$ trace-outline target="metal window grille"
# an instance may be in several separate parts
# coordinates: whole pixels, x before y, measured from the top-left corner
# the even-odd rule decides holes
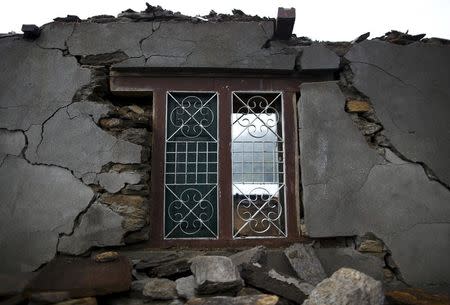
[[[166,100],[167,104],[165,158],[165,200],[164,233],[165,239],[189,238],[218,238],[218,231],[217,185],[218,175],[218,119],[217,114],[218,100],[216,92],[173,92],[167,92]]]
[[[278,92],[233,92],[232,98],[233,112],[231,116],[232,124],[232,182],[233,204],[233,239],[252,238],[268,238],[287,237],[286,232],[284,166],[284,148],[282,115],[282,94]]]

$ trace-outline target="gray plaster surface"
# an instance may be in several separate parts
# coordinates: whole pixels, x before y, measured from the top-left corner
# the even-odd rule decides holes
[[[409,228],[392,235],[386,239],[390,247],[390,250],[395,254],[394,259],[399,266],[403,277],[414,283],[425,283],[431,286],[437,286],[450,287],[450,263],[449,259],[450,247],[449,236],[450,238],[450,221],[445,222],[427,223],[426,222],[413,225]]]
[[[78,109],[78,115],[71,116],[65,109],[61,109],[49,120],[46,123],[43,128],[42,141],[40,134],[31,129],[28,135],[29,145],[25,155],[31,162],[58,165],[72,170],[77,177],[81,177],[83,174],[100,172],[102,166],[110,162],[125,163],[140,163],[141,159],[141,146],[118,139],[104,131],[95,124],[91,116],[84,114]]]
[[[0,169],[0,196],[1,200],[0,209],[0,248],[0,272],[32,271],[44,263],[52,259],[56,252],[58,234],[63,233],[69,234],[74,226],[74,221],[78,214],[86,208],[93,196],[92,190],[84,185],[67,170],[53,166],[31,165],[26,160],[8,155]]]
[[[368,275],[377,280],[383,280],[383,272],[384,262],[383,258],[378,257],[368,254],[363,254],[350,247],[345,248],[317,248],[315,251],[328,277],[330,276],[336,271],[344,267],[355,269]]]
[[[335,53],[326,47],[325,44],[319,43],[314,43],[310,46],[303,48],[302,56],[301,54],[299,65],[300,70],[336,70],[339,68],[340,60],[339,56]]]
[[[184,67],[207,68],[233,68],[287,70],[294,70],[297,50],[287,48],[279,43],[273,42],[269,48],[262,47],[273,36],[273,21],[263,21],[261,22],[237,22],[203,23],[169,22],[161,23],[152,35],[142,41],[142,50],[146,60],[142,59],[131,59],[115,65],[115,67]]]
[[[93,119],[95,123],[98,123],[99,119],[106,115],[110,111],[114,108],[111,105],[92,102],[77,102],[72,104],[67,107],[67,112],[70,118],[72,119],[76,117],[83,116],[88,116]]]
[[[369,97],[384,128],[383,132],[397,149],[409,160],[423,162],[433,170],[437,177],[449,185],[450,181],[450,174],[448,160],[450,153],[450,121],[448,117],[450,110],[450,68],[450,47],[446,46],[425,44],[413,44],[405,46],[401,46],[378,41],[365,41],[356,45],[346,54],[346,58],[351,62],[351,68],[354,74],[353,85]]]
[[[74,30],[75,23],[60,22],[52,22],[42,26],[40,36],[36,40],[37,45],[43,48],[54,48],[62,50],[67,48],[66,43],[67,40],[70,36]]]
[[[17,131],[9,131],[4,129],[0,129],[0,165],[6,156],[7,155],[11,155],[18,156],[26,145],[25,136],[23,132]]]
[[[41,124],[60,108],[71,103],[72,99],[77,89],[89,82],[90,74],[88,69],[80,68],[75,58],[63,56],[61,51],[40,48],[34,43],[15,38],[5,38],[0,40],[0,72],[0,119],[0,128],[27,130],[32,124]]]
[[[69,236],[62,236],[58,245],[58,251],[71,254],[78,255],[84,253],[92,247],[101,247],[123,245],[123,237],[126,232],[122,228],[121,224],[123,220],[123,217],[117,214],[107,207],[98,203],[94,203],[81,218],[80,224],[75,229],[73,234]]]
[[[131,22],[129,23],[77,23],[73,33],[67,41],[70,54],[83,56],[110,53],[118,51],[123,51],[130,57],[137,57],[142,56],[140,44],[146,37],[152,35],[154,26],[153,22],[143,22],[135,23]]]
[[[435,255],[441,257],[449,253],[450,240],[441,238],[439,247],[432,250],[421,240],[408,239],[411,229],[423,224],[422,234],[427,231],[426,224],[450,223],[450,192],[438,182],[429,180],[421,166],[413,163],[389,162],[382,160],[365,142],[363,137],[352,123],[351,118],[344,111],[345,100],[336,84],[332,83],[302,84],[301,91],[302,96],[299,102],[301,161],[305,221],[308,233],[314,237],[362,235],[370,231],[384,241],[389,248],[397,249],[398,254],[393,250],[392,255],[408,283],[419,285],[450,282],[450,273],[437,274],[433,271],[444,264],[450,265],[449,259],[423,261],[422,256],[428,251],[439,251]],[[431,236],[446,236],[449,227],[429,225]],[[413,274],[419,262],[423,263],[422,278],[407,275]],[[392,242],[395,236],[401,236],[395,239],[396,245]],[[408,256],[402,255],[406,252]]]
[[[119,173],[114,171],[109,171],[111,172],[97,174],[97,178],[99,183],[104,189],[110,193],[115,193],[119,191],[127,184],[135,184],[139,183],[141,179],[141,174],[134,172],[123,172]]]

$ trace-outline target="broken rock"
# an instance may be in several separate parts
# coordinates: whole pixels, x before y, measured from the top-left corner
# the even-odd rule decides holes
[[[232,255],[229,257],[236,266],[238,267],[246,263],[255,263],[260,262],[260,261],[265,254],[265,247],[261,246],[258,246],[247,250],[241,251],[237,253]]]
[[[313,286],[307,283],[301,283],[298,279],[279,273],[272,269],[265,268],[257,264],[244,264],[241,271],[241,275],[247,284],[260,289],[276,294],[296,303],[301,304],[306,299],[308,294],[313,288]]]
[[[377,281],[370,277],[356,270],[348,268],[341,268],[333,274],[330,278],[326,279],[317,285],[303,305],[383,305],[384,301],[384,296],[381,282]]]
[[[192,298],[197,295],[196,294],[197,284],[195,278],[191,274],[191,276],[180,278],[175,281],[176,285],[176,289],[179,296],[188,300]]]
[[[117,252],[113,251],[107,251],[109,252],[105,252],[97,254],[94,259],[96,262],[100,263],[113,261],[117,259],[118,259],[119,255]]]
[[[189,257],[185,257],[177,259],[160,265],[152,269],[148,274],[159,277],[171,278],[175,278],[183,276],[190,274],[190,264]]]
[[[143,295],[152,299],[163,300],[169,300],[177,298],[177,293],[176,286],[175,282],[167,279],[152,278],[148,280],[143,289]]]
[[[219,292],[239,290],[242,286],[242,280],[236,267],[230,258],[222,256],[199,256],[192,259],[191,270],[195,277],[198,288],[197,290],[199,294],[210,294]]]
[[[73,299],[65,301],[55,304],[56,305],[97,305],[97,301],[96,298],[92,297],[87,297],[85,298]]]
[[[316,255],[314,248],[310,245],[300,244],[298,243],[291,246],[285,250],[285,254],[294,270],[295,270],[299,278],[313,285],[316,285],[327,277],[320,261]]]
[[[189,300],[185,305],[275,305],[278,301],[278,297],[273,295],[267,295],[262,294],[262,295],[245,296],[233,297],[223,297],[223,296],[203,298],[197,298]]]

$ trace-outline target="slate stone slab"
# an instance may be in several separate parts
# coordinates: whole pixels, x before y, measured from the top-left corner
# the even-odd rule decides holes
[[[308,294],[313,288],[313,286],[307,283],[302,283],[299,279],[281,274],[272,269],[265,268],[257,264],[244,264],[241,271],[241,275],[246,284],[275,294],[294,302],[300,304],[306,299]]]
[[[187,302],[186,305],[274,305],[278,303],[279,297],[272,295],[266,295],[262,294],[260,295],[249,296],[229,297],[225,297],[219,296],[217,297],[199,298],[192,299]]]
[[[161,300],[169,300],[176,299],[178,295],[177,294],[176,286],[175,282],[167,279],[159,278],[152,278],[147,280],[144,286],[142,291],[143,295],[152,299]]]
[[[176,278],[184,276],[190,274],[191,267],[190,256],[184,257],[174,260],[172,260],[166,263],[163,263],[157,266],[150,270],[149,270],[148,274],[153,276],[171,278]]]
[[[135,265],[135,269],[139,270],[143,270],[155,267],[164,263],[178,259],[180,257],[176,253],[172,252],[167,253],[161,252],[149,252],[136,253],[133,252],[129,253],[123,253],[132,259],[139,258],[140,260],[141,256],[143,259]]]
[[[370,305],[384,305],[384,295],[381,282],[377,281],[370,277],[358,271],[347,268],[342,268],[335,272],[330,278],[326,279],[317,285],[317,286],[311,293],[308,299],[302,304],[307,305],[355,305],[359,304]]]
[[[294,270],[295,270],[299,278],[313,285],[316,285],[327,277],[321,263],[317,257],[314,248],[310,245],[297,243],[292,245],[285,250],[285,254]]]
[[[241,288],[243,283],[236,266],[235,266],[230,258],[222,256],[199,256],[192,259],[190,268],[194,276],[198,286],[197,290],[199,294],[212,294],[218,292],[233,291],[237,291]]]
[[[236,266],[238,267],[246,263],[253,263],[260,262],[266,254],[266,248],[262,246],[258,246],[247,250],[241,251],[230,256],[229,257]]]
[[[130,290],[131,282],[131,266],[129,260],[123,256],[113,262],[98,263],[90,258],[70,257],[57,257],[44,267],[39,274],[33,280],[27,290],[30,293],[43,292],[67,292],[71,298],[76,298],[108,294]]]
[[[261,261],[259,263],[263,266],[268,269],[273,269],[279,273],[287,275],[291,277],[298,277],[295,271],[292,267],[289,261],[284,252],[284,249],[266,249],[266,255],[262,257]]]

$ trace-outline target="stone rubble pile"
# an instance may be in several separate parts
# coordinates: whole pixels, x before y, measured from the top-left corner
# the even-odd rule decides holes
[[[235,253],[223,252],[213,253],[190,251],[124,251],[120,253],[114,251],[95,253],[90,257],[73,257],[59,256],[32,276],[0,276],[0,304],[5,305],[31,304],[36,305],[56,304],[61,305],[95,305],[99,304],[114,305],[174,305],[183,304],[196,305],[293,304],[381,305],[384,301],[382,283],[359,271],[348,268],[341,268],[328,277],[313,245],[295,244],[283,250],[270,250],[261,246]],[[365,251],[378,246],[372,243],[359,244]]]

